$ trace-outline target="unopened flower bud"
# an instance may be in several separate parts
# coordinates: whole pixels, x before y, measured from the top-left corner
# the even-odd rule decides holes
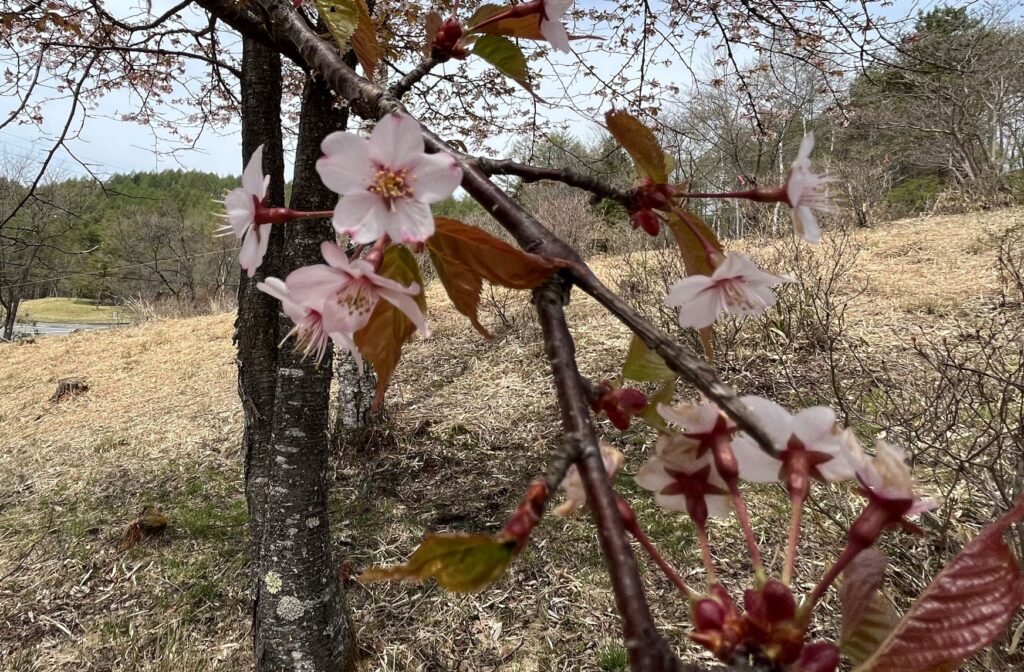
[[[775,623],[791,619],[796,615],[797,604],[790,588],[780,581],[774,579],[767,582],[761,590],[765,605],[765,615],[770,621]]]
[[[718,630],[722,628],[724,624],[726,613],[725,608],[715,598],[705,598],[698,601],[693,608],[693,612],[694,624],[698,630]]]
[[[640,209],[633,213],[630,218],[630,223],[633,229],[640,229],[652,236],[657,236],[660,231],[661,221],[660,217],[652,211],[648,209]]]
[[[795,667],[795,672],[835,672],[840,662],[838,649],[831,642],[818,641],[804,647]]]

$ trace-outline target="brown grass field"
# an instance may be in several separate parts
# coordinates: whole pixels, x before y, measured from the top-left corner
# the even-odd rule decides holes
[[[239,450],[242,420],[236,394],[232,316],[225,315],[153,322],[113,332],[82,333],[0,346],[0,670],[33,670],[244,670],[250,667],[246,563],[246,515]],[[494,531],[501,525],[558,440],[559,428],[539,335],[523,297],[508,310],[517,323],[510,329],[485,314],[497,337],[487,343],[451,308],[437,282],[427,286],[433,339],[409,344],[388,397],[388,418],[365,444],[340,450],[335,463],[332,515],[336,552],[357,568],[403,560],[427,530]],[[584,517],[545,520],[506,578],[481,594],[450,595],[433,585],[350,585],[348,593],[358,634],[362,670],[625,670],[617,619],[591,524]],[[853,234],[861,255],[849,286],[866,282],[866,290],[851,301],[848,319],[856,333],[887,358],[905,357],[912,331],[940,332],[999,292],[991,234],[1024,223],[1024,210],[1006,211],[908,220]],[[633,500],[651,536],[691,581],[701,583],[699,556],[686,521],[655,510],[630,477],[652,448],[652,436],[638,427],[621,434],[602,419],[601,432],[628,455],[616,485]],[[584,374],[597,378],[613,377],[621,364],[629,334],[577,291],[568,310]],[[690,660],[706,657],[687,642],[687,607],[667,581],[644,565],[653,607],[666,637]],[[808,589],[842,540],[842,530],[825,515],[812,515],[817,535],[801,556],[799,588]],[[894,561],[894,576],[901,585],[923,586],[942,558],[927,540],[906,538],[899,541],[906,562]],[[788,513],[781,493],[762,489],[754,497],[755,528],[766,549],[780,548]],[[712,537],[723,575],[737,587],[750,571],[734,525],[716,524]],[[166,532],[123,551],[120,542],[127,526],[146,505],[159,508],[170,520]],[[1005,641],[972,669],[1024,670],[1024,655],[1007,651]],[[59,378],[77,375],[90,385],[86,394],[57,403],[49,401]],[[840,497],[831,517],[850,520],[850,497]],[[605,258],[593,264],[612,281],[619,262]],[[978,528],[970,520],[954,530],[962,542]]]

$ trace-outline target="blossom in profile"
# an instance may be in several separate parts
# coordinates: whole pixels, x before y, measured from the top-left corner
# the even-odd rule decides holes
[[[566,517],[573,514],[586,504],[586,496],[582,478],[576,465],[574,464],[569,467],[560,485],[565,495],[565,501],[553,510],[555,514],[562,517]],[[602,458],[607,475],[611,480],[624,462],[624,455],[615,447],[601,439],[599,443]]]
[[[724,311],[738,315],[752,315],[762,313],[775,305],[777,299],[771,288],[780,284],[797,282],[791,277],[775,275],[758,269],[750,258],[741,254],[729,253],[715,269],[710,277],[705,275],[691,275],[676,282],[669,289],[665,304],[679,310],[679,322],[682,327],[702,328],[713,324]]]
[[[940,505],[938,501],[923,497],[918,491],[917,485],[905,460],[905,451],[881,439],[875,443],[876,455],[869,459],[861,452],[856,456],[859,463],[855,473],[868,499],[881,505],[893,513],[896,518],[914,515],[934,509]]]
[[[242,243],[239,258],[240,266],[247,271],[249,278],[253,277],[266,252],[269,240],[270,223],[258,221],[258,214],[263,206],[270,177],[263,175],[262,166],[263,145],[260,145],[253,153],[243,171],[241,182],[242,186],[228,191],[224,198],[224,203],[228,224],[220,229],[221,233],[233,233]]]
[[[540,29],[541,33],[554,49],[569,54],[571,51],[568,33],[562,23],[562,17],[573,4],[573,0],[542,0],[542,14],[540,22]]]
[[[433,233],[435,227],[430,205],[450,197],[461,181],[462,170],[453,157],[444,153],[426,154],[420,124],[406,114],[387,114],[379,121],[368,139],[349,132],[334,132],[325,137],[321,145],[324,156],[317,161],[316,168],[324,184],[341,196],[334,211],[333,224],[338,233],[347,234],[357,244],[371,243],[386,235],[402,243],[425,242]]]
[[[421,291],[417,283],[406,286],[376,273],[370,263],[360,259],[350,260],[344,251],[333,242],[325,241],[321,246],[321,252],[326,263],[303,267],[292,272],[285,281],[292,301],[302,306],[311,307],[320,313],[324,331],[355,355],[361,371],[362,366],[354,345],[354,334],[366,326],[379,300],[384,299],[404,313],[418,330],[429,337],[424,317],[415,298]]]
[[[835,180],[825,174],[816,174],[811,169],[810,155],[813,149],[815,140],[813,132],[809,132],[803,138],[796,159],[793,163],[785,187],[786,201],[791,209],[791,215],[795,234],[809,242],[818,244],[821,240],[821,231],[815,214],[815,210],[827,213],[835,212],[836,208],[827,186]]]
[[[304,357],[312,357],[316,363],[320,363],[325,356],[330,338],[324,327],[322,316],[318,309],[299,303],[293,298],[287,282],[275,277],[269,277],[263,282],[256,283],[258,289],[280,301],[284,312],[295,325],[282,340],[282,344],[294,335],[296,342],[296,348]],[[360,360],[359,354],[354,349],[350,341],[339,340],[338,345],[354,352],[355,359]]]
[[[829,483],[854,478],[858,462],[851,448],[856,441],[849,432],[839,426],[834,412],[829,408],[820,406],[803,409],[794,415],[773,401],[755,396],[745,396],[740,399],[754,414],[778,451],[778,457],[774,457],[763,451],[753,439],[743,432],[733,439],[732,447],[738,461],[740,477],[747,481],[767,483],[785,480],[794,469],[800,469],[807,476]]]

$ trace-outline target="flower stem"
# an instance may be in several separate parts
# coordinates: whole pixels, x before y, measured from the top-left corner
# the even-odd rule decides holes
[[[691,221],[691,217],[677,207],[672,207],[672,212],[682,221],[698,240],[702,246],[712,268],[716,268],[722,259],[722,254],[704,235]]]
[[[837,577],[846,567],[866,546],[859,542],[851,539],[838,559],[820,580],[813,590],[805,599],[798,610],[797,621],[806,627],[810,620],[811,613],[814,607]]]
[[[711,553],[709,539],[707,535],[705,524],[698,524],[695,522],[704,565],[707,572],[709,585],[718,583],[717,575]]]
[[[751,560],[758,583],[763,584],[768,580],[764,569],[762,557],[752,529],[749,513],[739,489],[738,480],[734,478],[728,484],[732,501],[743,530]]]
[[[788,542],[781,580],[786,586],[790,585],[792,578],[799,536],[804,500],[803,496],[794,496],[791,505],[792,506]]]
[[[753,189],[740,191],[718,192],[687,192],[676,194],[679,198],[735,199],[742,199],[760,202],[779,202],[788,203],[787,196],[784,187],[760,187]]]
[[[648,555],[662,571],[671,582],[690,600],[696,600],[700,595],[688,587],[683,579],[658,550],[640,527],[634,513],[624,499],[617,497],[620,513],[623,513],[623,521],[626,529],[640,544]]]

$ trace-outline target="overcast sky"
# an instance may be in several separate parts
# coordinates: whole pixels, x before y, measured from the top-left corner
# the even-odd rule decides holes
[[[237,124],[203,131],[193,149],[170,154],[169,149],[180,146],[180,142],[167,139],[165,131],[119,120],[119,114],[137,107],[126,92],[117,92],[104,98],[95,114],[83,125],[79,136],[68,142],[78,159],[91,165],[96,172],[102,175],[173,168],[193,168],[225,175],[240,174],[240,134]],[[46,122],[42,131],[33,125],[12,124],[0,131],[0,152],[40,161],[50,146],[45,136],[53,137],[58,133],[66,115],[67,103],[57,101],[44,109]],[[586,137],[598,129],[592,121],[580,119],[564,110],[546,113],[553,119],[569,122],[577,134]],[[890,17],[904,16],[932,3],[928,0],[897,0],[885,11]],[[85,170],[62,151],[55,157],[54,168],[67,175],[85,175]],[[109,0],[108,5],[114,14],[122,16],[137,12],[138,0]],[[158,14],[171,6],[175,0],[153,0],[152,12]],[[0,102],[0,115],[6,116],[17,102],[8,99]],[[497,138],[493,149],[500,152],[508,142],[509,138]],[[570,63],[574,57],[558,55],[555,62]],[[534,69],[543,68],[543,62],[533,64]],[[672,75],[667,71],[662,77]]]

